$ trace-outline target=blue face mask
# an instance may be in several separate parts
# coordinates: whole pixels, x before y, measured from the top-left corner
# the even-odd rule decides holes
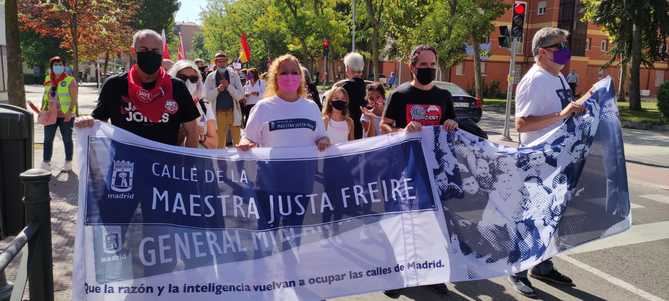
[[[54,65],[52,69],[53,73],[57,75],[59,75],[63,73],[64,71],[64,66],[62,65]]]

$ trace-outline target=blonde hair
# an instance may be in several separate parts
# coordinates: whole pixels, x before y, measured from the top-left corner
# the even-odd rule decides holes
[[[306,85],[303,72],[300,64],[298,59],[294,56],[290,54],[286,54],[279,57],[272,62],[267,73],[267,87],[265,91],[265,97],[272,97],[277,95],[278,87],[278,83],[277,83],[279,68],[280,64],[287,61],[291,61],[295,63],[298,67],[299,73],[301,80],[300,85],[298,89],[298,95],[301,97],[306,97]]]
[[[326,97],[325,102],[323,105],[323,110],[322,112],[323,116],[329,116],[333,110],[332,103],[331,103],[334,96],[337,92],[341,92],[346,98],[347,102],[351,100],[346,90],[342,87],[335,87],[330,91]],[[343,112],[343,116],[348,116],[348,106]]]

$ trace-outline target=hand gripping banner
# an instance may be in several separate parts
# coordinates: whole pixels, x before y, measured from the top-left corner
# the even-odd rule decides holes
[[[439,127],[425,127],[421,133],[386,135],[335,146],[323,153],[311,148],[255,149],[251,151],[186,149],[152,142],[105,123],[77,131],[80,165],[79,208],[76,238],[73,300],[221,300],[316,300],[394,288],[495,277],[524,269],[577,245],[626,230],[631,222],[621,134],[610,79],[597,83],[586,114],[572,118],[534,144],[519,149],[500,146],[461,131],[448,133]]]

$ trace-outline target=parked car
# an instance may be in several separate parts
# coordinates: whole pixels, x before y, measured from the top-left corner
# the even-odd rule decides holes
[[[458,120],[468,118],[477,123],[480,121],[482,114],[482,99],[474,97],[470,95],[463,89],[454,83],[441,81],[434,81],[433,84],[442,89],[446,89],[451,93],[455,111]]]
[[[446,89],[451,93],[457,120],[460,128],[473,134],[486,139],[488,138],[487,134],[476,124],[480,121],[482,114],[482,100],[469,94],[463,89],[454,83],[441,81],[434,81],[433,84],[442,89]],[[341,80],[333,85],[333,87],[342,86],[345,80]],[[321,95],[323,104],[329,90]],[[365,80],[366,86],[374,82]]]

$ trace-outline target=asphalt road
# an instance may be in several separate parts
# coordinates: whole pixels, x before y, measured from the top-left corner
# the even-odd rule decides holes
[[[555,258],[555,264],[560,271],[574,279],[576,286],[572,288],[556,287],[534,280],[540,300],[619,300],[623,301],[638,300],[669,300],[669,225],[669,169],[628,163],[627,167],[632,205],[633,223],[632,229],[622,234],[585,245]],[[452,291],[448,296],[438,296],[419,288],[408,289],[398,300],[523,300],[528,299],[514,292],[504,277],[486,280],[447,284]],[[54,233],[60,228],[62,233],[55,233],[54,250],[62,249],[64,256],[55,258],[57,295],[56,300],[69,300],[69,280],[72,259],[71,254],[67,249],[71,242],[74,220],[63,221],[59,216],[70,217],[76,209],[76,195],[63,192],[61,198],[57,190],[52,205],[53,217],[64,225],[55,225]],[[498,139],[501,132],[502,114],[486,114],[481,124],[489,133],[492,140]],[[95,106],[96,90],[92,88],[83,88],[80,92],[81,114],[90,113]],[[334,299],[340,301],[350,301],[393,300],[379,292]],[[58,187],[70,182],[76,186],[76,174],[74,182],[62,174],[54,178],[52,188]],[[55,143],[54,162],[62,162],[62,144],[58,137]],[[41,88],[28,88],[28,99],[39,100]],[[35,164],[41,161],[41,148],[36,148]],[[41,133],[37,133],[36,142],[41,143]],[[665,155],[669,156],[668,148]]]

